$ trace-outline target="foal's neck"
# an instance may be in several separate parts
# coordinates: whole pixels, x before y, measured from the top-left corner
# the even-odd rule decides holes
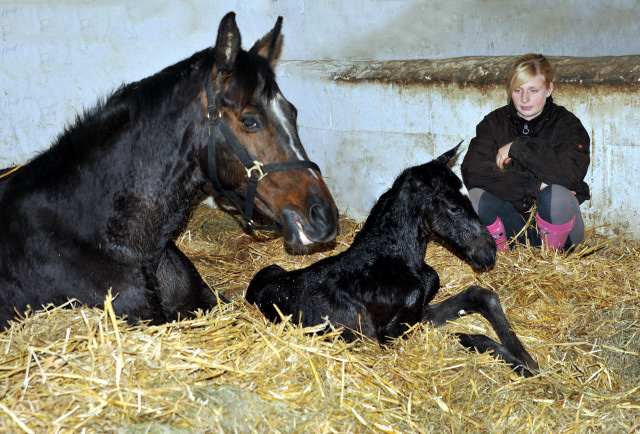
[[[405,260],[412,258],[418,258],[422,261],[427,248],[429,234],[423,224],[421,214],[417,211],[415,202],[409,197],[402,196],[392,189],[385,194],[373,208],[359,235],[363,238],[377,239],[376,244],[383,248],[385,255],[394,256],[400,256]]]

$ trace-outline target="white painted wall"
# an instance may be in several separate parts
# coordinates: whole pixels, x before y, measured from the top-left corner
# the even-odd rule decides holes
[[[516,0],[342,0],[229,0],[218,2],[201,0],[91,1],[63,0],[0,3],[0,168],[21,163],[47,147],[74,117],[121,83],[141,79],[214,43],[219,20],[228,10],[235,10],[246,49],[272,27],[278,14],[284,16],[284,44],[276,70],[283,92],[299,109],[300,134],[311,158],[321,165],[340,208],[356,218],[363,218],[377,197],[403,167],[421,162],[464,138],[468,141],[482,116],[505,101],[501,91],[459,93],[447,88],[424,91],[377,84],[341,84],[330,80],[331,59],[343,61],[455,57],[469,55],[508,55],[534,51],[550,55],[581,56],[640,54],[640,8],[637,0],[602,2],[598,0],[556,0],[523,3]],[[639,185],[637,150],[640,140],[631,125],[638,125],[638,105],[622,95],[575,99],[558,89],[557,100],[579,115],[600,149],[589,176],[596,200],[586,209],[592,224],[602,224],[614,217],[615,224],[640,236],[637,214],[632,205],[638,198],[632,185]]]

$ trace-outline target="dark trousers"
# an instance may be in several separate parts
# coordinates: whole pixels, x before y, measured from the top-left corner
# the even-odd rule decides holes
[[[529,226],[515,239],[511,239],[524,228],[529,217],[528,213],[521,215],[510,202],[505,201],[486,191],[478,188],[469,190],[469,197],[476,212],[484,224],[488,226],[495,222],[496,218],[500,218],[504,224],[507,238],[511,240],[510,245],[511,249],[518,243],[524,244],[527,238],[531,246],[539,246],[542,242],[535,224]],[[541,190],[536,200],[537,211],[542,219],[554,225],[561,225],[570,221],[575,215],[576,219],[574,228],[570,233],[565,244],[565,249],[578,244],[584,239],[584,225],[578,201],[570,190],[560,185],[553,184]]]

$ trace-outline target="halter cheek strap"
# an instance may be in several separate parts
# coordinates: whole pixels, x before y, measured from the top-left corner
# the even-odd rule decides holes
[[[239,142],[237,138],[221,115],[216,106],[215,97],[211,80],[211,74],[207,72],[207,81],[205,86],[208,100],[208,111],[207,115],[210,120],[210,133],[207,153],[209,177],[215,190],[232,203],[239,212],[247,225],[256,230],[268,230],[281,229],[281,225],[277,223],[271,226],[256,226],[253,220],[253,214],[258,182],[270,173],[294,169],[314,169],[320,173],[319,167],[313,162],[306,160],[295,160],[265,164],[251,157]],[[236,200],[235,194],[223,189],[219,181],[216,163],[216,132],[220,132],[232,149],[245,168],[248,178],[244,211]]]

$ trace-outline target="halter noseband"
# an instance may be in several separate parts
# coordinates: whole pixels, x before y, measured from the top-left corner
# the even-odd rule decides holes
[[[249,227],[255,230],[274,230],[283,227],[278,223],[271,226],[256,226],[253,220],[253,212],[258,182],[270,173],[294,169],[306,169],[310,168],[316,170],[320,173],[319,167],[313,162],[306,160],[288,161],[266,164],[252,158],[242,146],[218,110],[216,104],[210,71],[208,73],[205,87],[208,103],[208,109],[207,116],[210,121],[210,132],[207,153],[209,177],[216,191],[232,203]],[[248,181],[244,211],[230,192],[223,189],[219,181],[216,163],[216,148],[215,131],[220,131],[243,165],[248,175]]]

